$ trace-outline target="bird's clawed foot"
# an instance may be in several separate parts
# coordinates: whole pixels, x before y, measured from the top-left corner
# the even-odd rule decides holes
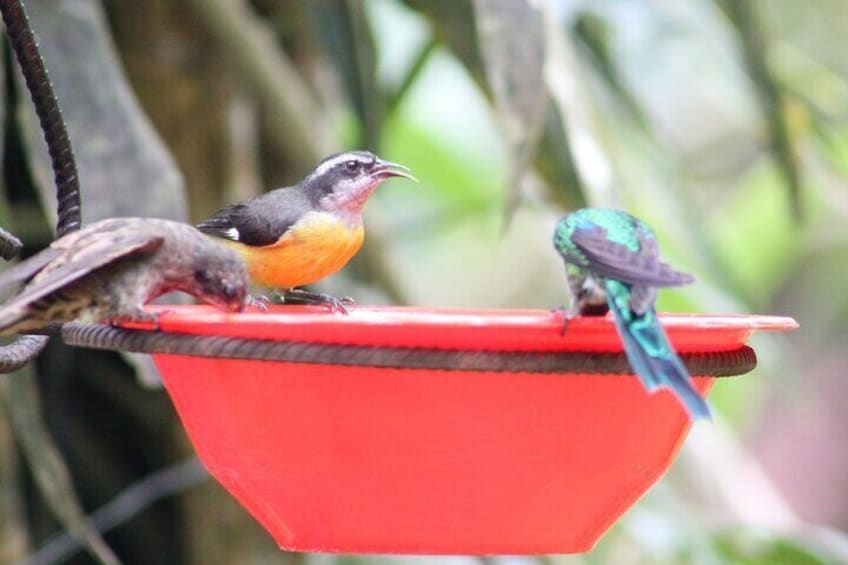
[[[580,315],[579,311],[572,307],[559,306],[550,309],[550,313],[553,315],[562,315],[562,324],[560,332],[561,336],[565,336],[567,331],[568,326],[571,320]]]
[[[263,312],[267,312],[271,303],[271,299],[267,296],[263,295],[248,295],[246,299],[246,305],[249,307],[255,307],[259,309]]]
[[[313,292],[302,289],[295,288],[287,291],[281,295],[284,303],[300,304],[319,305],[327,307],[332,312],[339,312],[346,315],[349,313],[348,307],[355,305],[355,301],[350,297],[346,297],[338,298],[329,294]]]

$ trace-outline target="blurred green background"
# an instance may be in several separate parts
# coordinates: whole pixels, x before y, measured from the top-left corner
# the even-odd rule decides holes
[[[126,213],[200,220],[230,202],[300,179],[324,155],[346,148],[368,148],[411,167],[421,185],[393,182],[381,188],[366,207],[367,243],[345,271],[324,282],[322,290],[356,297],[359,303],[547,308],[567,301],[562,264],[549,242],[556,217],[583,205],[625,207],[655,227],[668,262],[697,276],[697,285],[660,293],[663,311],[791,314],[802,326],[795,334],[756,337],[760,367],[744,378],[719,382],[710,397],[716,422],[696,425],[672,470],[585,555],[536,558],[402,558],[285,554],[199,467],[171,406],[144,358],[75,350],[53,343],[35,365],[0,381],[0,563],[92,563],[96,559],[73,541],[72,531],[108,563],[110,552],[80,516],[93,513],[109,548],[125,563],[283,563],[311,565],[529,563],[848,563],[848,413],[844,409],[848,297],[848,61],[842,43],[848,24],[848,3],[840,0],[593,0],[102,0],[36,0],[26,2],[74,141],[83,189],[84,221]],[[55,204],[49,167],[25,89],[7,52],[1,105],[4,194],[0,222],[26,241],[28,253],[50,243]]]

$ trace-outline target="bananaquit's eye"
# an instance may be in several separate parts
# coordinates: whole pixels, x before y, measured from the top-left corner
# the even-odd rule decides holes
[[[352,173],[358,172],[360,168],[360,164],[358,161],[354,160],[350,160],[345,162],[345,166],[346,170]]]

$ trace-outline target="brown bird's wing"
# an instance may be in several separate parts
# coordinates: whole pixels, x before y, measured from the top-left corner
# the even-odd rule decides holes
[[[138,230],[126,229],[98,233],[80,240],[81,245],[61,250],[59,256],[54,256],[53,260],[45,266],[9,305],[20,305],[38,300],[79,280],[92,272],[135,254],[152,251],[161,246],[165,237],[149,230]],[[49,248],[45,251],[51,251],[55,248]]]
[[[92,238],[101,237],[101,234],[112,232],[119,230],[129,233],[146,225],[137,218],[113,218],[101,221],[66,235],[55,241],[48,247],[28,258],[23,260],[0,274],[0,295],[5,294],[11,287],[15,287],[27,282],[58,257],[76,247],[82,247]]]
[[[312,209],[307,197],[298,186],[277,189],[257,197],[230,205],[195,227],[207,234],[253,246],[263,246],[275,244],[303,215]]]
[[[660,287],[680,286],[694,282],[694,276],[677,271],[666,263],[659,261],[656,242],[653,238],[639,235],[639,239],[642,250],[635,252],[624,245],[607,239],[607,230],[599,226],[591,228],[575,229],[571,239],[589,262],[588,269],[600,276],[621,281],[632,285]]]
[[[54,248],[48,247],[35,255],[20,262],[0,274],[0,295],[4,294],[10,289],[28,281],[32,278],[56,257],[62,253],[62,250]]]

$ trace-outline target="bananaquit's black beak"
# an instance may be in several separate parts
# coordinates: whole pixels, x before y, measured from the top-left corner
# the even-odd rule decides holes
[[[378,159],[371,172],[373,176],[378,178],[401,177],[415,182],[419,182],[411,173],[409,168],[400,164]]]

